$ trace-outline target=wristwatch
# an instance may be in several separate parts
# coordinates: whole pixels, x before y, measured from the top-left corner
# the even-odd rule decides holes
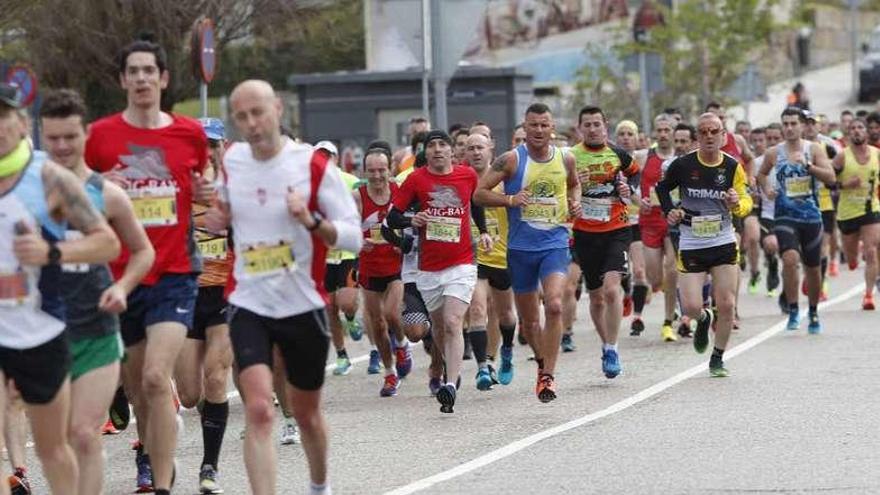
[[[314,223],[311,227],[307,227],[307,230],[312,231],[317,230],[324,219],[324,217],[319,211],[315,211],[311,213]]]
[[[49,245],[48,258],[48,265],[57,265],[60,263],[62,255],[61,251],[55,242],[51,242]]]

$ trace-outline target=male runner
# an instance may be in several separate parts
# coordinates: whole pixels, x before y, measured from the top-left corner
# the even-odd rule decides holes
[[[83,155],[86,139],[85,121],[87,112],[84,102],[74,90],[61,90],[47,94],[40,107],[40,114],[44,145],[51,159],[74,173],[82,182],[95,209],[102,213],[132,255],[122,276],[114,283],[107,264],[63,264],[61,280],[64,286],[65,314],[72,355],[70,437],[79,465],[79,493],[103,493],[104,455],[100,435],[110,404],[114,397],[119,379],[122,351],[117,314],[125,310],[127,297],[150,270],[156,255],[144,230],[136,218],[130,201],[124,191],[87,167]],[[71,239],[81,234],[70,230],[65,237]]]
[[[836,259],[838,249],[837,245],[835,205],[832,194],[838,195],[833,184],[829,186],[819,183],[818,203],[823,223],[823,233],[821,267],[821,280],[822,278],[820,297],[821,302],[828,299],[828,288],[827,275],[836,275],[838,271]],[[820,132],[821,123],[816,115],[808,110],[804,112],[806,120],[803,126],[803,138],[808,141],[818,143],[824,148],[828,159],[833,160],[839,152],[837,142]]]
[[[279,127],[283,106],[270,85],[263,81],[249,80],[238,85],[230,96],[233,120],[246,142],[233,144],[224,155],[225,182],[216,207],[209,210],[208,228],[214,232],[232,225],[236,258],[234,271],[237,284],[230,297],[230,334],[240,374],[242,393],[247,397],[244,457],[252,493],[259,495],[275,493],[277,477],[276,449],[271,439],[274,410],[272,399],[272,349],[275,344],[284,358],[287,380],[287,397],[294,410],[310,470],[310,494],[330,494],[327,476],[327,429],[319,405],[330,338],[325,311],[327,295],[323,287],[326,251],[330,246],[357,252],[361,245],[357,213],[352,196],[335,167],[329,166],[330,154],[282,136]]]
[[[173,400],[171,377],[176,362],[193,322],[193,314],[198,292],[197,275],[201,270],[201,259],[195,246],[191,211],[193,200],[209,201],[212,194],[211,183],[199,175],[207,163],[207,139],[200,123],[190,118],[164,112],[160,109],[161,93],[168,85],[170,76],[164,49],[152,41],[138,40],[123,48],[118,57],[118,72],[121,85],[126,92],[128,104],[123,112],[106,117],[91,124],[85,152],[86,163],[123,187],[132,201],[136,216],[145,229],[156,252],[156,260],[150,272],[128,298],[127,309],[120,317],[121,332],[127,355],[123,368],[123,380],[138,418],[137,428],[144,447],[137,449],[138,485],[143,491],[153,487],[161,494],[171,490],[174,456],[177,439],[176,412]],[[131,256],[123,250],[123,255],[111,264],[115,277],[121,277]]]
[[[4,430],[7,381],[13,382],[25,402],[36,448],[51,494],[76,494],[79,486],[77,459],[68,439],[71,395],[71,353],[64,327],[65,310],[62,298],[66,291],[61,282],[61,264],[104,264],[119,254],[119,241],[105,220],[94,208],[79,178],[47,158],[44,153],[32,150],[27,139],[27,127],[15,87],[0,83],[0,213],[0,299],[0,431]],[[9,488],[0,462],[0,493],[9,494]],[[65,235],[68,226],[82,233],[82,237],[68,239]]]
[[[392,157],[392,173],[397,174],[413,168],[416,154],[418,153],[416,137],[420,134],[425,133],[430,130],[430,123],[425,117],[417,116],[410,119],[406,138],[410,145],[397,150]]]
[[[803,265],[807,282],[809,309],[808,333],[815,334],[822,332],[817,310],[821,288],[821,262],[822,220],[818,205],[818,180],[831,185],[835,180],[834,172],[828,160],[823,146],[801,139],[805,117],[800,109],[789,107],[780,114],[785,141],[768,149],[757,177],[758,182],[769,198],[774,201],[775,232],[783,262],[783,289],[789,308],[788,330],[798,330],[800,321],[798,302],[798,265]],[[771,173],[776,177],[775,188],[767,179]]]
[[[550,109],[542,103],[534,103],[526,109],[524,124],[526,135],[525,143],[495,159],[489,171],[481,179],[475,200],[488,207],[506,207],[509,227],[507,257],[516,307],[526,334],[535,352],[535,359],[538,365],[536,395],[541,402],[550,402],[556,398],[555,374],[562,333],[562,298],[569,261],[567,223],[570,216],[579,214],[579,202],[580,190],[574,168],[575,164],[572,156],[550,144],[555,125]],[[543,294],[545,324],[541,329],[539,283]],[[494,190],[503,180],[504,184],[503,194]]]
[[[227,321],[227,302],[224,292],[232,267],[233,259],[229,252],[227,236],[214,234],[205,229],[204,223],[207,206],[194,202],[193,210],[196,244],[203,261],[203,270],[197,281],[199,286],[192,326],[188,331],[185,343],[175,366],[175,380],[181,403],[186,408],[198,407],[200,413],[203,442],[203,455],[199,475],[199,488],[201,493],[222,493],[217,480],[218,463],[229,412],[227,396],[227,384],[232,362],[232,352]],[[205,179],[213,182],[219,176],[224,148],[225,131],[223,122],[218,119],[203,119],[202,124],[208,141],[209,165],[203,173]]]
[[[590,313],[597,333],[602,341],[602,369],[607,379],[615,378],[622,371],[617,344],[621,318],[623,311],[620,285],[622,276],[627,273],[629,260],[627,254],[631,237],[627,209],[633,191],[626,180],[639,172],[638,165],[627,152],[608,143],[606,118],[600,107],[588,106],[580,109],[578,125],[584,140],[572,149],[582,190],[582,214],[574,223],[575,246],[590,296]]]
[[[627,251],[629,263],[628,269],[622,279],[622,286],[624,291],[623,312],[623,317],[634,316],[632,323],[636,329],[643,328],[641,314],[648,296],[648,285],[645,268],[644,246],[642,241],[639,223],[640,198],[640,173],[628,178],[628,182],[632,187],[634,200],[627,203],[627,213],[631,234],[631,239]],[[628,120],[619,123],[616,128],[616,143],[618,147],[628,153],[637,163],[640,170],[643,166],[650,148],[639,146],[637,138],[640,134],[635,123]]]
[[[726,138],[723,123],[715,114],[707,112],[700,116],[698,122],[699,150],[673,160],[656,189],[663,211],[670,225],[680,224],[679,260],[678,265],[680,273],[679,284],[683,312],[696,322],[693,346],[698,353],[704,353],[708,345],[708,333],[714,319],[712,311],[703,308],[703,287],[707,273],[712,276],[713,298],[718,312],[713,353],[709,363],[710,375],[714,377],[727,377],[728,372],[723,363],[723,357],[733,325],[735,300],[738,274],[738,251],[731,217],[735,215],[741,218],[747,215],[753,204],[747,192],[747,177],[741,163],[720,150]],[[669,192],[678,188],[681,202],[677,207],[673,202]]]
[[[428,131],[425,143],[426,166],[418,169],[409,176],[392,199],[392,207],[385,222],[392,230],[414,226],[419,229],[419,272],[416,279],[417,287],[431,316],[433,345],[440,346],[445,364],[445,382],[435,394],[443,413],[453,413],[462,366],[464,345],[462,334],[463,319],[471,300],[477,277],[468,218],[474,216],[481,234],[487,233],[482,208],[472,207],[471,200],[477,184],[477,175],[470,167],[454,164],[452,154],[452,140],[443,130]],[[411,219],[403,215],[416,201],[420,209]]]
[[[397,247],[384,239],[382,232],[382,226],[393,196],[399,188],[390,178],[390,153],[386,142],[373,142],[364,155],[364,173],[367,183],[358,188],[354,197],[360,213],[361,229],[363,236],[363,246],[360,253],[359,272],[359,283],[364,299],[364,310],[373,342],[378,348],[386,373],[379,396],[390,397],[397,395],[400,379],[406,377],[412,368],[412,356],[409,343],[405,336],[401,318],[401,306],[403,295],[403,285],[400,278],[401,270],[401,253]],[[394,356],[390,339],[395,339]]]
[[[654,121],[654,130],[657,143],[656,148],[649,150],[644,160],[640,181],[641,205],[639,216],[639,223],[644,249],[645,264],[648,281],[653,288],[663,288],[665,296],[664,319],[660,334],[662,341],[673,342],[678,340],[671,325],[675,317],[677,277],[676,271],[665,269],[670,266],[669,260],[675,258],[675,252],[671,241],[668,236],[668,228],[655,189],[656,185],[662,178],[664,172],[663,163],[677,155],[674,140],[673,119],[662,113]],[[631,335],[639,335],[644,329],[644,324],[640,318],[632,320]],[[636,294],[636,313],[640,315],[645,295]],[[647,287],[643,287],[637,285],[633,291],[647,291]]]
[[[517,320],[514,311],[514,297],[511,288],[512,283],[508,268],[507,255],[508,229],[507,212],[504,207],[489,207],[485,209],[487,231],[491,238],[491,247],[478,246],[477,256],[478,268],[478,279],[470,307],[470,325],[469,333],[478,367],[475,386],[480,390],[488,390],[493,385],[492,368],[487,362],[488,356],[494,356],[498,350],[497,341],[487,336],[487,327],[490,322],[490,311],[495,313],[502,340],[500,351],[501,364],[498,374],[498,380],[503,386],[512,382],[514,372],[513,361],[513,343]],[[487,174],[494,155],[494,149],[489,138],[481,134],[470,134],[467,144],[467,156],[468,162],[481,178]],[[495,192],[500,192],[502,188],[500,184],[495,187]]]
[[[863,120],[857,119],[850,124],[849,137],[850,146],[834,159],[833,163],[841,193],[837,209],[837,219],[843,238],[843,246],[850,269],[856,269],[859,260],[858,245],[861,240],[866,265],[864,275],[865,281],[865,293],[862,303],[863,310],[875,310],[873,294],[874,288],[878,276],[877,251],[880,240],[880,204],[876,193],[876,189],[880,175],[880,151],[866,143],[867,129]]]

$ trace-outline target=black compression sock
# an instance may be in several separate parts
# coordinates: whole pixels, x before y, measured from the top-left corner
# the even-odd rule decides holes
[[[826,277],[827,270],[829,262],[829,260],[827,256],[823,256],[821,259],[821,280],[824,281]]]
[[[624,291],[625,295],[631,295],[632,291],[631,274],[625,273],[621,280],[621,285]]]
[[[345,348],[343,348],[337,351],[337,357],[342,358],[344,358],[349,357]]]
[[[487,337],[487,332],[485,327],[471,327],[468,332],[468,334],[473,352],[474,357],[478,365],[483,365],[486,361]]]
[[[634,310],[636,314],[640,314],[643,310],[645,305],[648,292],[648,287],[644,285],[634,285],[632,295],[634,306]]]
[[[539,370],[542,370],[543,372],[544,366],[544,360],[545,359],[536,357],[535,360],[538,366]]]
[[[716,347],[713,348],[712,357],[715,358],[719,359],[723,358],[723,355],[725,351]]]
[[[665,319],[663,323],[664,326],[671,326],[672,324],[672,320],[666,319]]]
[[[160,489],[155,489],[153,493],[156,495],[170,495],[170,490]]]
[[[228,402],[218,403],[213,403],[205,400],[201,418],[203,436],[204,450],[202,465],[209,464],[216,469],[218,465],[219,456],[221,448],[229,414],[229,406]]]
[[[506,347],[513,347],[514,339],[515,335],[516,325],[509,325],[499,324],[500,331],[502,335],[502,345]]]

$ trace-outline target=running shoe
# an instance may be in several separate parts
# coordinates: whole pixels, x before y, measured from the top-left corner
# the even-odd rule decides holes
[[[8,482],[11,495],[29,495],[32,493],[29,481],[23,468],[17,468],[13,474],[8,477]]]
[[[866,294],[863,298],[862,305],[862,309],[871,311],[875,310],[875,305],[873,297],[873,294]]]
[[[456,395],[456,386],[450,383],[445,383],[438,391],[436,395],[438,401],[441,405],[440,410],[441,413],[452,413],[454,412],[453,408],[455,403]]]
[[[628,317],[632,314],[633,308],[633,300],[631,296],[625,295],[623,301],[623,308],[622,317]]]
[[[829,264],[828,271],[828,275],[831,277],[837,277],[839,274],[839,265],[837,261],[836,260],[832,260]]]
[[[200,494],[206,495],[213,494],[221,494],[225,492],[220,486],[217,481],[218,474],[215,468],[209,464],[205,464],[201,468],[199,475],[199,486]]]
[[[638,336],[644,331],[645,327],[644,322],[639,317],[635,317],[631,323],[631,328],[630,336]]]
[[[143,448],[139,443],[135,444],[136,456],[137,477],[136,482],[137,486],[136,493],[149,493],[153,492],[153,479],[151,466],[148,454],[143,454]]]
[[[789,309],[789,315],[787,324],[786,329],[790,331],[794,331],[799,329],[800,321],[800,315],[798,309]]]
[[[409,341],[407,339],[403,346],[395,348],[396,363],[395,367],[398,375],[401,379],[405,378],[411,371],[413,366],[413,362],[412,353]]]
[[[768,269],[767,279],[766,286],[768,293],[777,290],[780,284],[780,280],[778,271],[778,267],[777,269]]]
[[[479,369],[477,373],[475,378],[476,382],[476,388],[481,391],[486,391],[491,389],[493,383],[487,366]]]
[[[501,384],[499,383],[497,371],[494,366],[490,363],[486,365],[493,385]]]
[[[693,334],[690,324],[690,318],[686,316],[682,316],[677,332],[680,337],[685,338],[692,338]]]
[[[748,293],[752,295],[758,294],[759,290],[760,276],[760,272],[751,275],[750,280],[748,286]]]
[[[707,349],[709,340],[708,333],[709,329],[712,327],[714,320],[714,311],[704,310],[703,314],[706,315],[704,319],[696,321],[696,329],[694,333],[693,347],[697,353],[704,353]]]
[[[729,376],[729,372],[724,366],[723,360],[721,358],[714,356],[710,359],[709,368],[710,376],[714,378],[721,378]]]
[[[819,319],[818,314],[810,314],[809,316],[808,333],[814,335],[821,333],[822,328]]]
[[[350,371],[352,367],[352,364],[348,356],[339,356],[336,360],[336,366],[333,372],[334,375],[339,376],[347,375]]]
[[[282,418],[282,425],[279,440],[281,445],[289,445],[302,443],[298,426],[292,418]]]
[[[438,391],[442,387],[442,383],[439,377],[430,377],[428,387],[429,385],[429,391],[432,396],[436,396]]]
[[[552,401],[557,398],[555,381],[553,376],[549,374],[539,374],[537,379],[536,390],[536,394],[539,400],[543,403],[547,403]]]
[[[561,347],[562,351],[567,353],[570,352],[574,352],[577,348],[573,341],[573,334],[563,334],[561,342]]]
[[[127,397],[122,386],[117,388],[112,404],[109,409],[109,418],[113,425],[117,430],[122,431],[126,429],[130,421],[131,415],[131,411]]]
[[[363,326],[360,321],[357,317],[351,320],[350,321],[347,317],[343,319],[343,325],[349,334],[349,335],[353,341],[360,341],[363,336]]]
[[[376,374],[380,373],[381,369],[380,357],[378,351],[374,349],[370,351],[369,358],[369,363],[367,369],[367,374]]]
[[[664,324],[661,328],[661,339],[665,342],[674,342],[678,340],[678,339],[674,332],[671,324]]]
[[[501,364],[498,375],[499,381],[502,385],[507,385],[511,383],[514,375],[514,366],[512,361],[513,355],[513,348],[502,345],[500,354],[501,360]]]
[[[613,349],[603,350],[602,361],[602,367],[604,375],[609,379],[612,379],[618,376],[622,370],[618,353]]]
[[[380,397],[392,397],[397,395],[398,391],[399,379],[396,374],[390,374],[385,376],[383,386],[380,391]]]
[[[767,291],[767,297],[773,298],[778,296],[780,294],[779,293],[778,289],[774,288]]]
[[[120,432],[114,425],[112,421],[108,419],[103,426],[101,430],[102,435],[116,435],[120,433]]]

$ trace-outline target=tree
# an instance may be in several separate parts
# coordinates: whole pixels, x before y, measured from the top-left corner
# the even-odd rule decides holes
[[[0,57],[28,62],[35,70],[43,87],[71,87],[79,90],[89,105],[93,117],[120,109],[124,104],[124,96],[119,88],[118,69],[115,57],[119,50],[143,32],[152,32],[167,51],[172,82],[163,95],[163,108],[171,108],[175,102],[197,95],[197,82],[192,73],[189,49],[189,41],[194,22],[203,16],[211,18],[215,25],[217,47],[221,54],[218,66],[218,89],[227,92],[236,83],[247,77],[263,77],[283,86],[290,68],[318,66],[327,70],[348,69],[356,57],[363,65],[363,47],[352,47],[355,38],[362,45],[363,36],[362,17],[356,15],[358,1],[346,0],[342,2],[274,0],[45,0],[0,1]],[[336,25],[343,25],[346,31],[334,31]]]
[[[676,5],[674,11],[664,10],[665,24],[651,29],[649,38],[644,44],[626,40],[623,30],[619,31],[618,42],[610,50],[612,59],[621,60],[640,51],[658,52],[663,55],[665,90],[652,96],[652,107],[676,106],[694,113],[710,98],[734,102],[723,94],[742,72],[747,63],[760,57],[768,49],[768,42],[776,31],[786,28],[776,22],[771,11],[779,0],[684,0]],[[592,96],[599,102],[609,101],[612,106],[623,101],[632,106],[633,99],[627,92],[627,80],[621,76],[621,66],[612,64],[606,68],[585,68],[577,83],[590,88],[613,86],[617,89],[609,93],[579,94],[580,99]]]

